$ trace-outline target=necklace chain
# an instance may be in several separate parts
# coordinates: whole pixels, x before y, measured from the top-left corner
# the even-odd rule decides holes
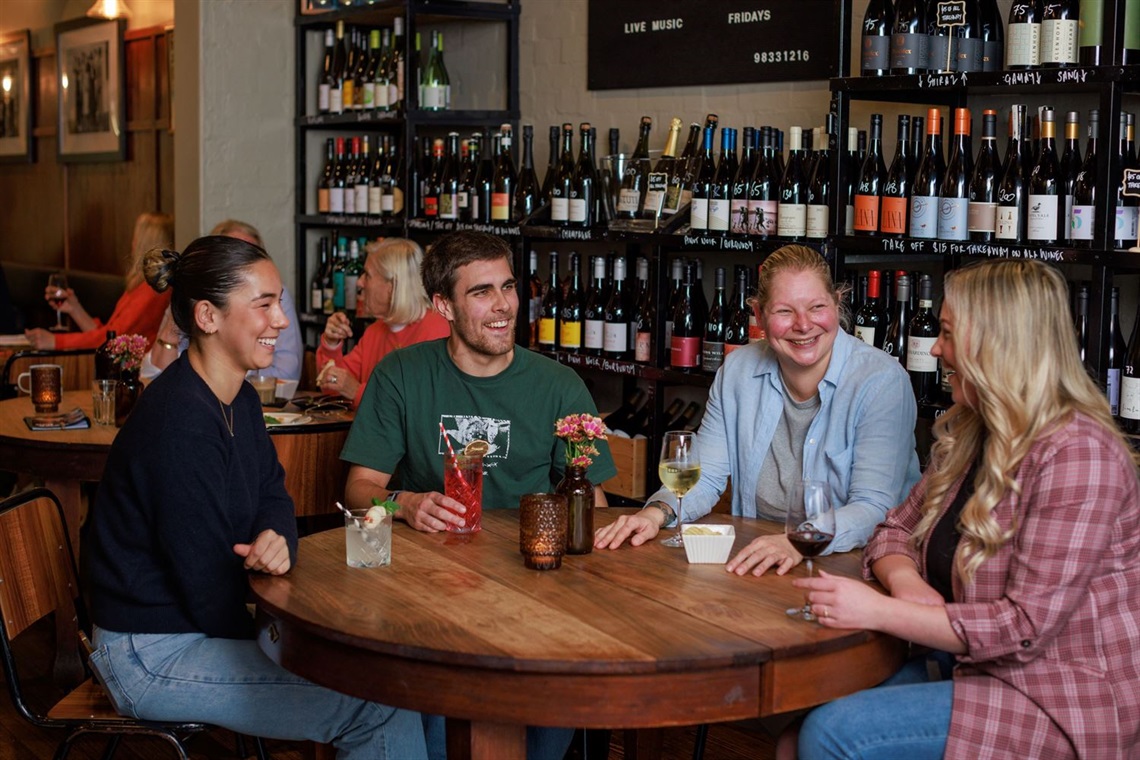
[[[228,418],[227,417],[225,407],[218,398],[219,407],[221,411],[223,420],[226,424],[231,437],[234,437],[234,413],[233,408],[231,405]]]

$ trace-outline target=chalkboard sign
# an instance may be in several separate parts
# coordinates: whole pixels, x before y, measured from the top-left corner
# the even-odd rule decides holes
[[[589,0],[588,39],[588,88],[592,90],[628,88],[784,81],[823,80],[839,75],[840,17],[843,0]]]
[[[1123,194],[1127,196],[1140,196],[1140,170],[1132,169],[1126,169],[1124,172],[1124,181]]]
[[[966,24],[966,4],[965,0],[952,0],[944,2],[937,3],[936,26],[947,27],[961,26]]]

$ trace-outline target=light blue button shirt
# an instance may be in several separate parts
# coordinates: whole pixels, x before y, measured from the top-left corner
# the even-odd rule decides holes
[[[841,331],[836,336],[828,369],[818,387],[821,406],[808,430],[803,453],[803,478],[828,482],[836,509],[837,533],[827,552],[842,552],[863,546],[888,510],[901,503],[920,476],[914,436],[916,405],[908,374],[892,356]],[[783,410],[784,392],[776,356],[763,340],[733,352],[716,374],[696,441],[701,460],[701,480],[683,499],[683,521],[692,522],[710,512],[732,476],[732,514],[756,518],[755,498],[758,478]],[[664,487],[648,500],[661,500],[676,509],[677,498]]]

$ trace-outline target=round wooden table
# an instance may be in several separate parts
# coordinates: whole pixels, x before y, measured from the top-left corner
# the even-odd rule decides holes
[[[296,568],[283,577],[254,576],[251,583],[258,607],[259,645],[272,659],[294,673],[343,692],[390,705],[449,716],[449,752],[464,751],[472,758],[524,760],[526,725],[602,728],[652,728],[760,717],[815,705],[881,682],[901,665],[906,646],[898,640],[869,632],[829,630],[785,615],[785,608],[802,604],[802,593],[791,587],[791,578],[807,572],[800,566],[788,576],[737,577],[718,565],[689,565],[683,552],[657,544],[566,557],[560,570],[540,572],[525,569],[518,548],[518,515],[516,510],[487,510],[481,532],[472,536],[418,533],[401,522],[394,527],[392,566],[367,570],[346,567],[343,531],[332,530],[302,539]],[[737,530],[736,550],[758,535],[783,530],[778,523],[710,515],[709,522],[732,522]],[[818,560],[828,572],[859,578],[860,555],[853,553]],[[596,511],[598,527],[630,510],[609,509]]]

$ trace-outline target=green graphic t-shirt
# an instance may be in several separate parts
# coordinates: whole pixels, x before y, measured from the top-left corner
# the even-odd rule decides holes
[[[443,491],[443,459],[448,447],[439,428],[442,423],[453,449],[458,452],[471,441],[484,440],[490,445],[484,457],[483,508],[517,508],[521,494],[552,491],[564,469],[564,443],[554,436],[554,421],[571,413],[598,413],[585,385],[573,370],[517,345],[509,368],[494,377],[474,377],[461,372],[448,356],[445,339],[417,344],[389,354],[374,368],[340,458],[386,473],[399,471],[401,488],[416,492]],[[617,473],[607,443],[599,441],[600,454],[589,469],[589,480],[598,485]]]

